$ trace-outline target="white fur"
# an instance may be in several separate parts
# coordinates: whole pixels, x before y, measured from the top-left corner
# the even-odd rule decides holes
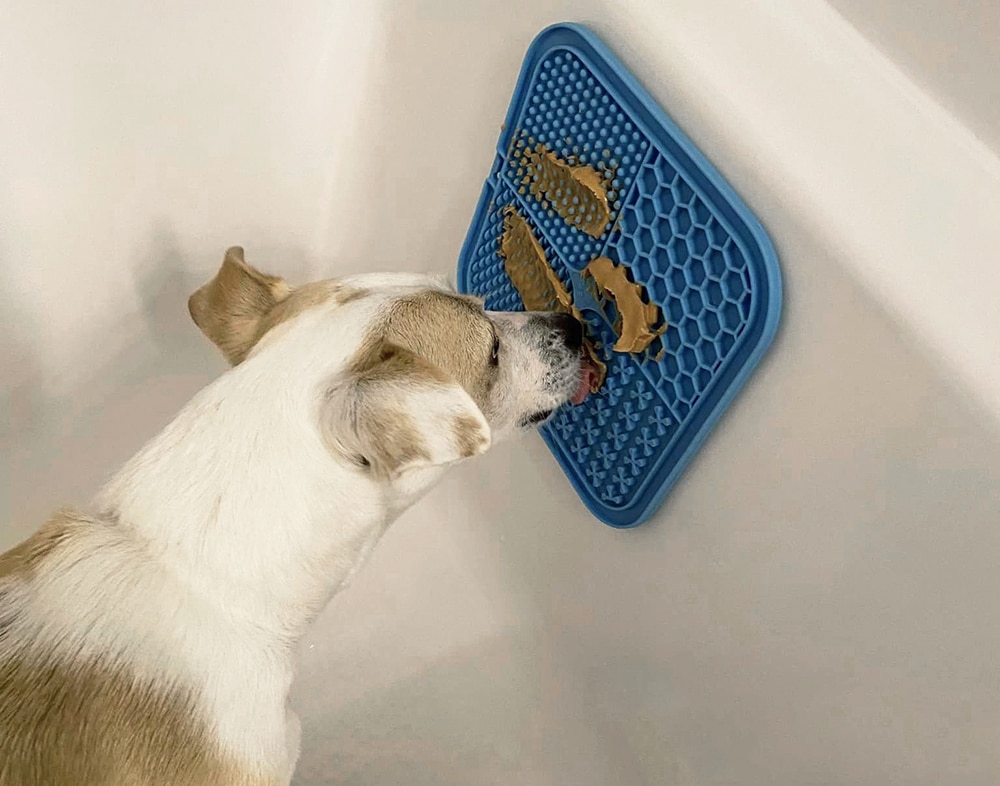
[[[97,499],[99,521],[83,538],[48,561],[11,632],[12,638],[32,640],[71,659],[112,652],[143,676],[165,685],[194,686],[204,715],[225,752],[252,770],[291,776],[299,750],[299,724],[286,705],[297,641],[328,599],[351,580],[391,521],[435,482],[452,456],[438,425],[442,412],[454,412],[456,397],[431,388],[418,391],[406,406],[431,447],[432,461],[388,483],[374,480],[328,447],[318,424],[326,390],[356,351],[386,302],[407,290],[436,285],[417,275],[357,277],[344,283],[380,292],[342,306],[318,306],[270,332],[244,362],[204,389],[114,477]]]
[[[375,303],[359,302],[349,307],[361,313],[349,320],[325,321],[322,313],[306,314],[288,326],[280,342],[272,340],[197,396],[177,418],[118,474],[102,495],[101,504],[137,529],[160,565],[170,566],[165,590],[151,596],[151,605],[185,603],[177,612],[193,619],[175,624],[191,632],[165,665],[193,675],[203,689],[206,709],[225,748],[243,762],[291,772],[294,762],[284,761],[290,749],[285,703],[292,676],[295,644],[318,611],[357,571],[389,523],[389,516],[403,509],[437,478],[428,472],[403,500],[345,465],[324,446],[315,420],[324,380],[335,375],[357,349]],[[138,608],[136,638],[155,637],[161,622]],[[199,609],[185,608],[193,598]],[[337,335],[324,335],[332,326]]]

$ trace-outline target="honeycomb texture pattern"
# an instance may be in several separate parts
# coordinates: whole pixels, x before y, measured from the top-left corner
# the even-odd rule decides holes
[[[644,286],[650,299],[661,307],[670,327],[648,352],[660,360],[643,366],[643,371],[679,417],[684,418],[708,388],[718,370],[731,355],[748,322],[753,298],[752,281],[745,257],[738,242],[663,155],[655,153],[643,165],[634,199],[623,210],[619,231],[609,245],[609,256],[629,264],[634,280]]]
[[[531,50],[508,117],[508,128],[465,244],[459,266],[460,289],[484,296],[489,310],[523,310],[521,299],[506,275],[499,252],[503,208],[513,205],[527,220],[557,274],[567,285],[588,323],[588,331],[609,371],[603,388],[580,405],[561,407],[541,432],[586,505],[604,521],[615,526],[632,526],[648,516],[666,493],[759,356],[765,311],[778,320],[767,279],[778,275],[775,259],[770,270],[758,236],[747,229],[746,217],[732,204],[736,197],[715,188],[699,166],[711,167],[674,141],[681,133],[673,127],[658,128],[635,106],[637,86],[608,79],[608,68],[622,69],[604,50],[564,45],[565,34],[547,42],[543,32]],[[590,165],[600,173],[608,189],[609,222],[602,235],[593,238],[523,186],[523,161],[514,153],[540,143],[571,165]],[[642,355],[614,353],[614,303],[594,299],[579,272],[599,254],[623,264],[667,318],[668,328]]]

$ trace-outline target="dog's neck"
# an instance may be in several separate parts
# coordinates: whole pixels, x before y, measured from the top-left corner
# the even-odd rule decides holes
[[[180,588],[219,610],[220,617],[245,622],[290,649],[330,598],[351,579],[391,522],[434,484],[442,472],[438,467],[416,473],[391,489],[370,480],[327,450],[315,422],[315,388],[307,384],[274,386],[249,363],[226,374],[202,392],[122,469],[100,496],[99,504],[142,543],[162,570],[172,573]]]

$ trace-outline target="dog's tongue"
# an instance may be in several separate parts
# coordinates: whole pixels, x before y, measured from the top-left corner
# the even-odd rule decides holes
[[[586,359],[582,359],[580,371],[580,384],[570,400],[573,405],[577,405],[583,402],[591,391],[593,382],[597,379],[597,375],[596,371],[593,367]]]

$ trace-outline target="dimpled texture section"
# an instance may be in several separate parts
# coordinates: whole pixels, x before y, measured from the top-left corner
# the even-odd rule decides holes
[[[601,249],[620,212],[650,143],[621,105],[580,57],[565,49],[557,49],[541,60],[526,96],[522,113],[516,122],[507,156],[501,171],[502,177],[522,194],[526,215],[543,235],[558,247],[564,263],[580,271]],[[571,165],[590,166],[601,175],[607,196],[610,215],[607,229],[601,237],[593,238],[571,225],[549,204],[533,196],[523,180],[524,158],[518,151],[518,145],[534,148],[542,144],[561,161]]]
[[[587,507],[604,522],[620,528],[641,523],[655,510],[770,344],[780,313],[780,272],[770,241],[751,213],[685,136],[655,105],[593,34],[575,25],[560,25],[543,32],[529,50],[492,169],[459,260],[459,289],[484,296],[490,310],[523,310],[522,301],[506,275],[499,252],[503,210],[510,205],[523,215],[588,322],[588,332],[609,371],[604,386],[580,405],[561,407],[540,432]],[[607,178],[610,216],[605,232],[597,239],[571,225],[519,180],[518,143],[541,145],[571,165],[590,165]],[[642,354],[613,353],[615,310],[613,302],[596,298],[579,273],[594,257],[602,255],[626,266],[630,276],[660,308],[669,326]]]
[[[605,318],[589,310],[584,312],[590,334],[598,344],[597,352],[607,365],[607,378],[599,394],[589,396],[581,405],[561,408],[543,428],[544,435],[553,448],[569,458],[567,470],[575,473],[577,483],[584,486],[597,500],[611,508],[621,508],[628,505],[637,490],[648,478],[664,447],[677,434],[678,420],[629,356],[607,350],[615,340],[613,330]]]
[[[509,192],[501,192],[501,200],[497,201],[497,189],[488,185],[483,197],[489,199],[480,233],[470,254],[466,255],[467,263],[461,288],[465,291],[484,297],[486,309],[492,311],[524,311],[522,300],[504,270],[504,261],[500,254],[500,240],[503,230],[503,210],[514,202],[513,197]]]
[[[524,303],[504,270],[504,260],[500,253],[500,241],[503,231],[503,214],[507,206],[517,206],[511,189],[501,186],[491,189],[493,196],[487,206],[484,225],[468,264],[467,273],[467,284],[462,290],[484,298],[486,309],[490,311],[524,311]],[[572,291],[567,270],[549,243],[539,235],[535,227],[531,227],[542,247],[550,264],[568,290]]]

